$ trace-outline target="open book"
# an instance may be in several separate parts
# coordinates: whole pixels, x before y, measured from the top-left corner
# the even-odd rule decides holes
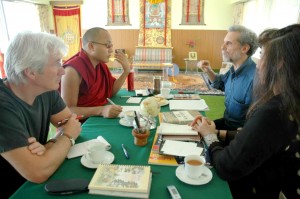
[[[105,164],[100,164],[97,169],[88,187],[89,189],[89,193],[92,194],[104,195],[124,197],[135,198],[149,198],[150,189],[151,185],[151,175],[150,166],[130,165]]]
[[[168,135],[198,135],[198,133],[197,131],[192,129],[192,127],[187,125],[171,124],[165,123],[161,123],[159,127],[158,128],[158,132],[159,134]]]
[[[174,111],[162,112],[162,116],[163,122],[167,123],[176,124],[188,124],[192,122],[195,118],[196,116],[200,116],[201,115],[199,111],[191,110],[187,111]]]

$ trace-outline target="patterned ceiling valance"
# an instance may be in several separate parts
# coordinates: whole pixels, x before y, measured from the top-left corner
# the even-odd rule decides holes
[[[129,25],[130,25],[129,16],[128,4],[128,0],[108,0],[108,10],[107,25],[110,26]]]
[[[163,0],[146,0],[150,3],[153,4],[157,4],[165,1]]]
[[[204,20],[204,0],[183,0],[182,13],[182,20],[181,25],[205,25]]]

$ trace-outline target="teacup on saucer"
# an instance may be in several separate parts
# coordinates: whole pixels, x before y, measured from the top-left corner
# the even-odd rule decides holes
[[[176,175],[178,179],[185,183],[192,185],[201,185],[206,184],[211,181],[212,177],[212,173],[210,169],[205,166],[204,170],[201,176],[198,177],[200,178],[192,179],[194,178],[189,178],[186,174],[185,170],[184,169],[184,165],[181,165],[177,167],[176,171]]]
[[[99,164],[110,164],[114,161],[114,157],[113,153],[112,153],[108,151],[107,150],[104,154],[103,158],[101,163],[95,163],[90,160],[87,155],[88,154],[83,155],[81,159],[81,164],[86,167],[89,168],[93,169],[97,168]]]

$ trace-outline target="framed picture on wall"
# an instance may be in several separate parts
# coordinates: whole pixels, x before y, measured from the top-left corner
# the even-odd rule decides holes
[[[197,52],[189,52],[189,60],[197,60]]]

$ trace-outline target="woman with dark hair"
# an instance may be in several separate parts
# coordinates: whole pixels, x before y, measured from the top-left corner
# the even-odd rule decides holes
[[[229,183],[234,198],[259,198],[278,199],[280,191],[288,198],[300,198],[300,86],[299,82],[300,72],[300,24],[295,24],[278,30],[273,33],[271,39],[263,45],[263,51],[261,59],[258,64],[258,68],[254,86],[254,102],[249,109],[247,116],[247,120],[243,128],[227,146],[218,139],[214,122],[202,117],[195,118],[191,125],[203,136],[211,154],[212,162],[219,176]]]

